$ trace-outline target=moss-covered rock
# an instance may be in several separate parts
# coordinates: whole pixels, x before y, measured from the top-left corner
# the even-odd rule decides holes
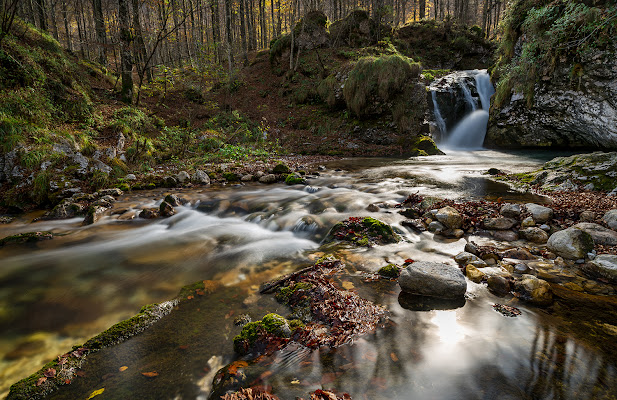
[[[265,338],[269,335],[279,338],[289,338],[292,332],[290,325],[290,321],[279,315],[274,313],[266,314],[260,321],[250,322],[246,324],[238,335],[234,337],[234,350],[240,354],[245,354],[251,351],[257,341]],[[303,327],[303,324],[300,320],[293,323],[294,328]]]
[[[293,173],[286,176],[285,183],[288,185],[302,184],[306,184],[306,180],[299,174],[297,173]]]
[[[389,264],[385,266],[380,268],[378,272],[379,275],[385,278],[394,279],[398,278],[400,274],[400,270],[398,266],[394,264]]]
[[[283,163],[279,163],[272,169],[272,173],[275,174],[287,174],[291,173],[291,169],[285,164]]]
[[[340,222],[334,225],[323,241],[328,242],[335,240],[340,240],[348,242],[358,246],[369,247],[375,244],[380,244],[380,245],[400,242],[400,237],[394,231],[391,226],[381,221],[371,217],[360,218],[358,217],[350,217],[348,220]]]
[[[53,238],[53,233],[46,231],[39,231],[35,232],[29,232],[10,236],[0,239],[0,247],[11,244],[35,243],[44,240],[48,240]]]

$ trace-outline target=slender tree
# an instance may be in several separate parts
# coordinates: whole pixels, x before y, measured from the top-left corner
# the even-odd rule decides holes
[[[132,70],[133,64],[131,54],[131,48],[132,36],[130,28],[130,18],[129,13],[128,0],[118,0],[118,17],[120,40],[121,73],[122,81],[121,96],[123,101],[128,104],[132,104],[133,90]]]

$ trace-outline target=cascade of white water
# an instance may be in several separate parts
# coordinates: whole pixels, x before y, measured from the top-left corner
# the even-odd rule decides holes
[[[470,89],[464,81],[462,81],[461,84],[461,89],[464,95],[464,97],[466,101],[470,106],[472,111],[475,111],[477,108],[477,104],[474,98],[472,97]]]
[[[490,78],[486,70],[473,70],[477,89],[482,107],[480,110],[476,109],[466,116],[448,133],[447,139],[439,146],[446,149],[481,149],[484,141],[489,117],[490,98],[495,91],[490,81]],[[465,89],[469,90],[464,83],[460,85],[467,102],[469,102]]]
[[[446,124],[441,114],[436,98],[436,93],[434,90],[430,92],[432,93],[431,94],[434,107],[434,116],[442,138],[444,138],[447,132]]]

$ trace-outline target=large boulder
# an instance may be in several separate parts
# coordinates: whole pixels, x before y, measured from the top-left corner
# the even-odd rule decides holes
[[[617,209],[613,209],[606,212],[602,219],[611,229],[617,230]]]
[[[519,218],[521,214],[521,205],[517,204],[506,203],[501,207],[500,212],[501,215],[507,218]]]
[[[553,210],[550,208],[532,203],[528,203],[525,205],[527,210],[531,215],[534,221],[540,223],[546,222],[550,221],[553,217]]]
[[[617,245],[617,232],[607,228],[595,223],[584,222],[575,225],[572,227],[583,230],[591,235],[593,239],[595,244],[610,246],[614,246]]]
[[[614,283],[617,283],[617,255],[605,254],[601,254],[587,264],[587,268],[594,273],[599,275],[605,278]]]
[[[205,185],[209,185],[211,182],[210,178],[207,173],[202,170],[196,170],[195,173],[192,178],[194,183],[199,184]]]
[[[434,217],[445,226],[450,229],[459,229],[462,225],[462,217],[460,213],[454,208],[450,206],[446,206],[438,210]]]
[[[547,243],[547,248],[563,258],[575,260],[585,258],[586,255],[594,249],[594,242],[592,236],[588,233],[580,229],[573,228],[569,228],[564,230],[556,232],[551,235]]]
[[[447,264],[434,262],[416,261],[403,270],[398,280],[401,289],[405,292],[419,295],[443,298],[452,298],[463,297],[466,291],[467,285],[464,275],[458,268]]]

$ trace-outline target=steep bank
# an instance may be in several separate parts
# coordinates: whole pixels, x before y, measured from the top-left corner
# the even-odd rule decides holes
[[[499,60],[492,72],[497,88],[497,94],[493,99],[488,131],[485,145],[489,147],[515,148],[522,147],[616,149],[617,143],[617,7],[610,1],[541,1],[519,0],[511,6],[504,21],[504,35],[499,50]]]

